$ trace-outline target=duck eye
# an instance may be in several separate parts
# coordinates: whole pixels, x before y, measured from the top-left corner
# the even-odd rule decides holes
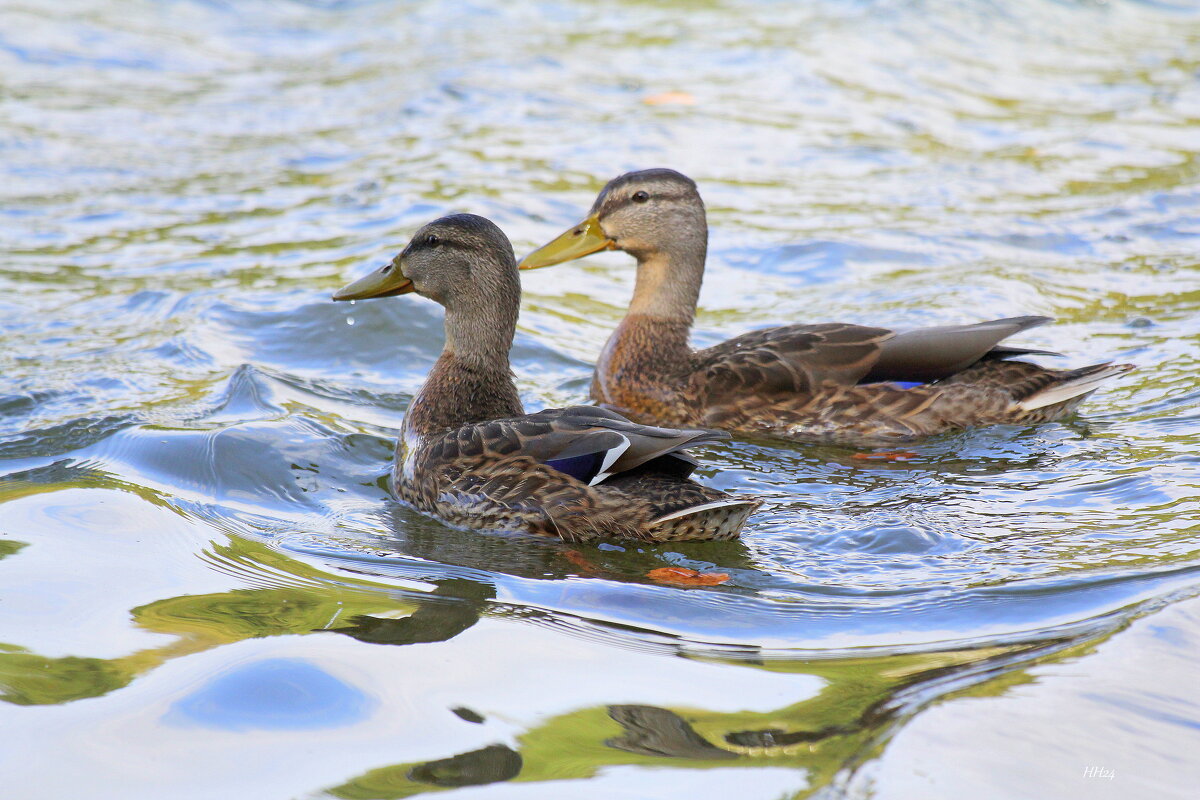
[[[647,202],[649,198],[649,194],[643,190],[639,190],[633,194],[631,199],[637,203],[643,203]]]
[[[429,234],[425,240],[425,244],[432,247],[436,247],[441,243],[441,239],[435,234]]]

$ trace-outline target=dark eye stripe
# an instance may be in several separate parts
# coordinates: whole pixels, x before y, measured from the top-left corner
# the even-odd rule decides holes
[[[446,248],[471,251],[479,246],[470,243],[452,239],[445,238],[440,236],[435,237],[437,241],[434,243],[429,243],[429,237],[427,236],[414,241],[411,247],[425,249]]]
[[[606,213],[631,205],[642,205],[642,203],[637,203],[632,199],[632,195],[628,195],[617,199],[606,199],[602,204],[603,212]],[[688,195],[681,193],[656,193],[652,196],[662,200],[684,200],[688,199]]]

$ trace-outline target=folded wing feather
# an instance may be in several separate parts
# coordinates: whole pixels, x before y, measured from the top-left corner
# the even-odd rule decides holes
[[[507,441],[519,439],[521,447],[507,454],[528,456],[589,484],[596,484],[615,474],[631,470],[657,458],[676,456],[688,473],[695,462],[684,452],[685,447],[707,444],[730,438],[724,431],[684,430],[638,425],[610,410],[587,406],[573,406],[568,408],[547,410],[522,418],[492,421],[483,425],[493,429],[495,438]]]

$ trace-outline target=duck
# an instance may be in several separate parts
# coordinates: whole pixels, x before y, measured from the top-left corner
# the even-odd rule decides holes
[[[760,502],[704,486],[689,478],[698,463],[686,450],[728,439],[728,432],[703,429],[677,429],[636,424],[613,411],[593,406],[575,406],[525,413],[515,385],[509,359],[520,305],[520,280],[513,248],[502,230],[484,217],[457,213],[423,225],[393,261],[336,291],[334,301],[362,300],[416,293],[445,307],[443,350],[404,415],[390,480],[393,493],[404,503],[455,527],[514,530],[576,542],[623,539],[649,542],[734,539]]]
[[[1104,381],[1133,369],[1133,365],[1108,363],[1056,371],[1014,357],[1060,354],[1002,344],[1008,337],[1053,320],[1046,316],[1026,316],[900,331],[888,328],[835,322],[788,325],[749,332],[707,349],[693,350],[689,342],[705,267],[707,244],[707,214],[695,181],[673,169],[655,168],[621,174],[602,188],[585,220],[523,258],[521,269],[545,268],[607,249],[621,250],[637,259],[635,288],[628,311],[601,351],[591,383],[591,397],[597,403],[642,423],[717,428],[745,436],[860,446],[908,442],[949,431],[994,424],[1034,424],[1058,419],[1070,413]]]

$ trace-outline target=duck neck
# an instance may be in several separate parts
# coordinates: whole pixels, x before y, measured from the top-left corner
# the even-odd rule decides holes
[[[524,411],[517,392],[510,367],[509,354],[515,332],[516,306],[514,302],[511,313],[498,320],[495,307],[448,310],[445,319],[445,347],[426,381],[414,398],[405,419],[405,429],[420,434],[427,434],[457,428],[468,424],[523,415]]]
[[[691,370],[690,334],[703,273],[706,248],[704,237],[700,235],[690,247],[638,257],[638,269],[634,295],[628,313],[609,338],[598,360],[592,388],[593,397],[599,401],[630,409],[642,404],[638,398],[641,390],[631,385],[635,381],[663,387]]]
[[[638,263],[634,294],[629,309],[629,314],[678,323],[683,322],[690,328],[693,321],[703,278],[707,247],[707,230],[676,239],[669,247],[637,255]]]
[[[627,314],[610,338],[602,359],[608,369],[614,371],[635,367],[643,373],[682,370],[691,356],[689,340],[704,270],[706,254],[706,230],[676,241],[673,247],[637,255],[638,265],[634,294]]]

